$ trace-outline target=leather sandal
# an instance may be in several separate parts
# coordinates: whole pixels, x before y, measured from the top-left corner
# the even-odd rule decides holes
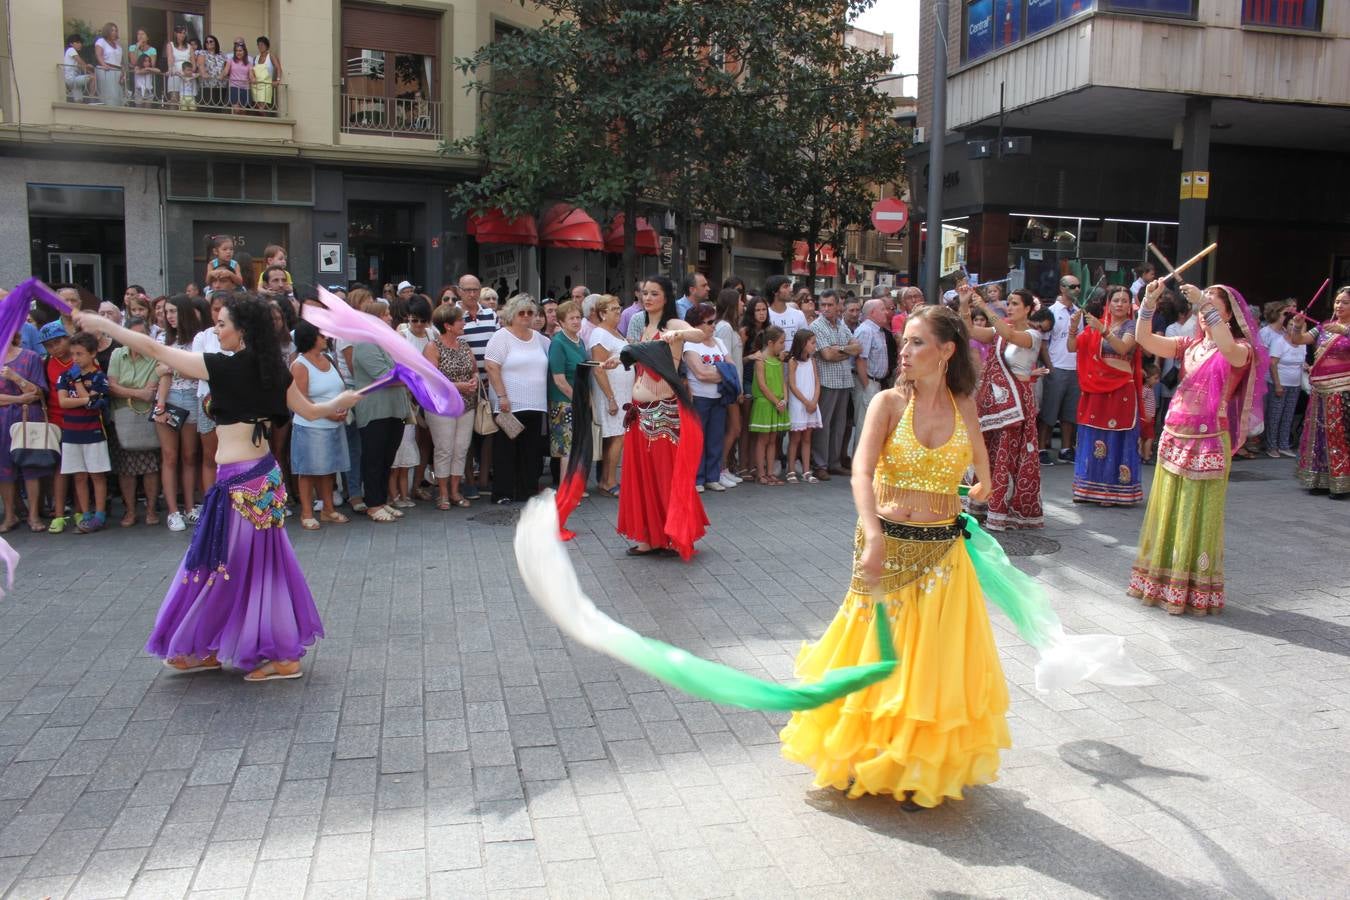
[[[321,521],[326,523],[335,524],[347,524],[350,520],[348,516],[338,512],[335,511],[331,512],[326,512],[321,515]]]
[[[301,518],[301,527],[305,530],[313,531],[320,530],[321,526],[318,520],[313,518]]]
[[[219,670],[221,665],[214,652],[205,657],[201,658],[191,655],[183,655],[168,658],[164,660],[165,667],[184,673],[199,671]]]
[[[261,682],[275,680],[288,680],[302,677],[302,671],[298,660],[289,662],[269,661],[243,676],[246,682]]]

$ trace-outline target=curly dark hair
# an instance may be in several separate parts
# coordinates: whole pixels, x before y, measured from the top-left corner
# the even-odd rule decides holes
[[[253,351],[258,369],[260,381],[263,387],[269,389],[285,383],[287,372],[282,356],[280,337],[273,320],[273,304],[246,293],[232,294],[226,301],[224,312],[229,314],[231,324],[243,334],[244,349]]]
[[[916,308],[909,316],[905,325],[921,320],[928,327],[939,344],[954,343],[955,349],[948,363],[946,377],[947,388],[956,396],[969,396],[977,386],[978,374],[974,355],[969,346],[969,334],[964,323],[957,313],[942,305],[933,304]]]

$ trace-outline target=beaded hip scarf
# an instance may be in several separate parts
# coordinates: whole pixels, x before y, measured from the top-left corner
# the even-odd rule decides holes
[[[885,556],[882,575],[876,589],[883,594],[892,594],[915,582],[923,581],[932,586],[949,574],[940,564],[955,542],[965,534],[959,517],[955,522],[935,525],[910,525],[879,519],[885,539]],[[858,561],[864,542],[860,523],[855,534],[855,558],[849,591],[869,596],[872,590],[861,570]]]

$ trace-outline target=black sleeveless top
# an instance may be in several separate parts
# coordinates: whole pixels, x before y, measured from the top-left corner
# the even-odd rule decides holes
[[[254,440],[257,444],[266,433],[268,424],[281,425],[289,421],[290,415],[285,396],[292,380],[290,373],[278,360],[273,384],[265,387],[259,374],[257,357],[252,351],[246,349],[233,355],[218,353],[205,353],[204,357],[210,389],[210,405],[206,413],[220,425],[246,423],[255,424]]]

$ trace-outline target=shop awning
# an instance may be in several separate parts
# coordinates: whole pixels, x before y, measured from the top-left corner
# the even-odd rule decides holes
[[[818,244],[816,248],[816,276],[827,278],[837,277],[838,272],[838,264],[836,250],[832,245],[824,244]],[[795,241],[791,273],[795,275],[809,275],[809,247],[807,241]]]
[[[510,218],[499,208],[492,208],[479,215],[471,215],[467,218],[466,231],[480,244],[507,244],[536,246],[539,242],[538,230],[533,216],[527,215]]]
[[[556,204],[545,213],[541,222],[539,240],[540,246],[549,247],[601,251],[606,248],[600,227],[596,221],[581,209],[565,204]]]
[[[646,218],[636,217],[636,251],[638,255],[649,256],[659,256],[659,238],[655,230],[649,224]],[[605,236],[605,250],[610,253],[622,254],[624,237],[625,215],[619,212],[613,219]]]

